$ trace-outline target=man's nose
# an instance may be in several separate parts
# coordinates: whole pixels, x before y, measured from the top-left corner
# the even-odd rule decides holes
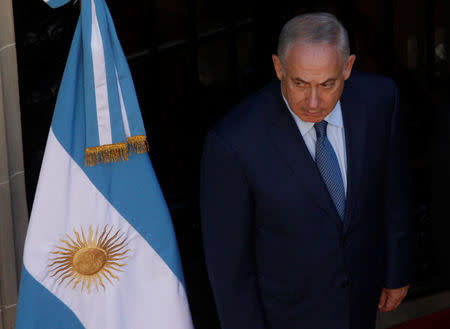
[[[317,91],[315,88],[311,88],[308,99],[308,104],[309,108],[313,109],[317,109],[320,105],[320,99]]]

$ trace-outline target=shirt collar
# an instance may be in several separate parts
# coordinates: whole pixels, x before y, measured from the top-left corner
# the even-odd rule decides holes
[[[343,121],[340,101],[339,99],[333,110],[324,118],[328,123],[339,128],[343,128]],[[313,122],[306,122],[299,118],[291,109],[282,91],[281,92],[282,96],[285,103],[290,112],[294,119],[302,135],[303,136],[309,132],[309,130],[313,128],[314,124]]]

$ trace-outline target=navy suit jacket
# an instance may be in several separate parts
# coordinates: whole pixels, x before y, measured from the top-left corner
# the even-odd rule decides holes
[[[201,173],[201,207],[204,248],[209,275],[223,329],[367,329],[374,328],[377,305],[382,287],[397,288],[410,284],[413,273],[413,253],[414,237],[410,206],[405,134],[398,109],[397,88],[392,80],[374,75],[355,73],[346,81],[341,100],[346,142],[348,186],[344,221],[340,219],[328,191],[295,123],[282,98],[279,81],[274,82],[233,109],[209,132],[205,142]]]

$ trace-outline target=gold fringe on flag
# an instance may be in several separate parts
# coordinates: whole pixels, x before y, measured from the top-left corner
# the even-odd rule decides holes
[[[145,153],[149,151],[149,146],[145,135],[138,135],[138,136],[134,136],[130,137],[127,138],[127,142],[130,148],[129,153],[130,154],[134,152],[134,153],[141,154]]]
[[[127,143],[123,142],[120,143],[110,144],[93,147],[86,148],[85,153],[85,165],[91,167],[101,163],[117,162],[121,160],[126,161],[128,160],[128,154]]]

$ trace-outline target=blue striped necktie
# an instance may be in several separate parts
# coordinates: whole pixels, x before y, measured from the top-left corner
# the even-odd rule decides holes
[[[316,144],[316,154],[315,159],[317,167],[326,185],[330,195],[335,205],[341,220],[344,218],[345,204],[345,193],[343,181],[337,157],[330,142],[327,137],[327,121],[324,120],[314,124],[314,129],[315,127],[317,137]]]

